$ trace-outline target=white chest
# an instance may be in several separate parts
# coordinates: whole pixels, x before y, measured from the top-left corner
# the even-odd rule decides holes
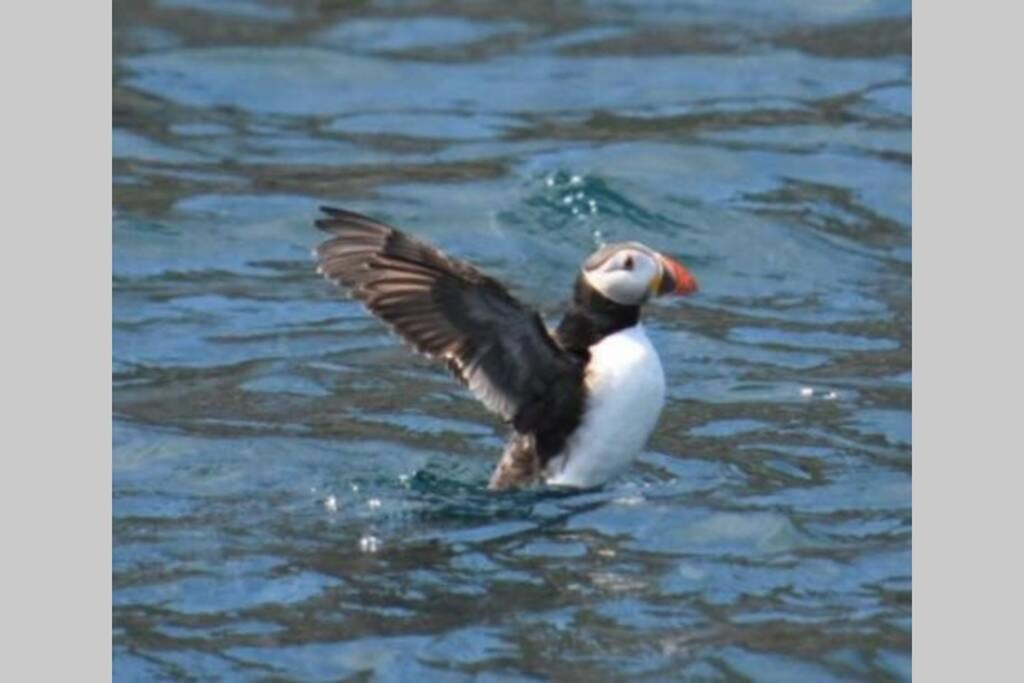
[[[546,470],[546,480],[549,484],[584,487],[595,486],[614,476],[628,465],[645,445],[656,424],[664,404],[665,380],[661,363],[642,326],[638,324],[609,336],[590,348],[591,358],[585,379],[589,393],[583,421],[568,442],[564,453],[550,461]]]

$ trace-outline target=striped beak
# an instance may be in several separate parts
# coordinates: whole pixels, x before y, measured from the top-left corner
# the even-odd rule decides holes
[[[692,274],[680,263],[664,255],[659,255],[662,266],[662,271],[654,293],[659,296],[670,294],[677,295],[688,295],[698,291],[698,283]]]

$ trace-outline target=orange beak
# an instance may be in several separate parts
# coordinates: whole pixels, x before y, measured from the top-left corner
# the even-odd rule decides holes
[[[658,296],[669,294],[678,295],[687,295],[698,291],[698,283],[694,277],[682,264],[664,255],[660,255],[662,263],[662,275],[655,291]]]

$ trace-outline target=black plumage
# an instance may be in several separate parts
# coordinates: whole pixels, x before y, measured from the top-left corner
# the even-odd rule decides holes
[[[574,284],[573,299],[568,310],[556,330],[555,338],[562,348],[589,361],[589,347],[597,343],[605,337],[637,324],[640,318],[640,306],[621,305],[612,301],[595,290],[580,273]]]
[[[538,313],[518,301],[497,281],[474,268],[388,225],[346,210],[323,207],[324,216],[315,225],[332,236],[317,248],[318,270],[327,278],[346,288],[373,313],[423,355],[445,361],[451,371],[489,408],[511,424],[515,431],[490,485],[501,488],[534,480],[549,460],[563,450],[568,436],[578,427],[585,407],[584,371],[587,358],[581,334],[590,339],[606,327],[603,322],[582,333],[574,331],[584,323],[563,323],[567,331],[553,339]],[[566,318],[579,319],[581,308]],[[567,348],[559,341],[572,341]]]

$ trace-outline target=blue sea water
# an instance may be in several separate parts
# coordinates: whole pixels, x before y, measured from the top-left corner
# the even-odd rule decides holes
[[[902,681],[911,678],[911,3],[881,0],[674,2],[360,2],[140,0],[114,3],[113,542],[113,659],[116,680],[507,680]],[[484,486],[505,437],[505,429],[440,368],[417,358],[312,271],[316,207],[326,202],[387,220],[481,266],[555,322],[580,261],[602,241],[640,240],[685,262],[702,284],[699,296],[652,306],[645,322],[667,370],[669,402],[648,448],[625,476],[594,492],[489,494]]]

